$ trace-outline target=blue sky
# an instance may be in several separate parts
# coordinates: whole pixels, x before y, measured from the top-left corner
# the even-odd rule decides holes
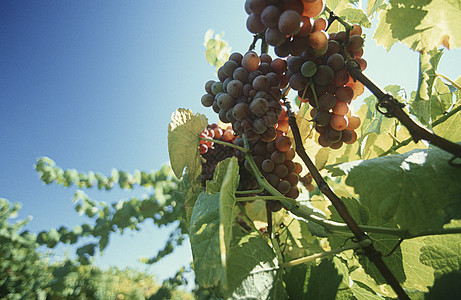
[[[24,1],[2,0],[0,4],[0,191],[0,197],[23,204],[19,219],[34,216],[27,229],[36,232],[65,225],[70,228],[85,221],[73,210],[72,197],[77,189],[43,185],[32,167],[38,157],[49,156],[63,168],[74,168],[85,173],[91,170],[109,174],[112,168],[128,171],[141,170],[150,171],[158,169],[168,161],[167,142],[167,128],[172,112],[181,106],[208,115],[210,123],[218,120],[211,110],[201,106],[200,101],[206,80],[215,79],[215,70],[205,60],[203,38],[209,28],[222,32],[234,51],[245,52],[253,39],[245,26],[246,15],[243,8],[243,1],[208,0],[204,1]],[[410,92],[416,88],[418,55],[397,44],[388,54],[371,39],[372,32],[364,31],[368,34],[364,57],[368,62],[366,74],[382,87],[391,84],[399,84]],[[156,229],[149,223],[144,226],[142,231],[112,237],[111,243],[102,257],[97,257],[96,262],[102,266],[113,265],[124,267],[129,265],[142,266],[136,262],[138,256],[152,257],[162,245],[169,233],[168,228]],[[190,261],[191,256],[188,243],[169,258],[149,269],[163,278],[172,275],[177,268]],[[92,199],[113,202],[147,192],[139,188],[133,192],[116,190],[109,192],[87,191]],[[460,61],[460,50],[447,52],[442,59],[439,71],[455,80],[460,72],[453,67],[453,61]]]

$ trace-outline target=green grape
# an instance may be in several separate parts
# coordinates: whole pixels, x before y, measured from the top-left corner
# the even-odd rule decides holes
[[[317,71],[317,66],[315,62],[311,61],[305,61],[301,67],[301,74],[306,77],[312,77]]]

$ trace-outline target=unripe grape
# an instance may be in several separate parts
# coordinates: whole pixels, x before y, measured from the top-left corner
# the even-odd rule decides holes
[[[253,121],[253,129],[257,134],[261,134],[265,132],[267,128],[267,126],[263,120],[259,118]]]
[[[334,77],[334,72],[332,68],[326,65],[321,65],[317,67],[317,71],[313,77],[314,81],[317,85],[324,86],[328,85],[333,81]]]
[[[268,173],[271,173],[274,169],[275,165],[274,162],[270,159],[265,159],[262,163],[262,170]]]
[[[283,178],[287,176],[288,174],[288,168],[283,164],[276,164],[275,169],[274,167],[273,173],[277,175],[279,178]]]
[[[284,194],[290,191],[291,187],[291,186],[289,182],[285,180],[281,180],[277,186],[277,190],[281,193]]]
[[[311,77],[315,74],[317,70],[317,66],[315,62],[309,60],[309,61],[304,62],[302,66],[301,67],[301,74],[306,77]]]
[[[271,160],[276,164],[282,164],[285,160],[285,154],[283,152],[277,151],[273,151],[271,155]]]
[[[211,87],[211,90],[214,95],[216,95],[221,92],[223,92],[223,83],[221,82],[214,82]]]
[[[237,80],[233,79],[235,80],[231,80],[227,85],[226,89],[229,95],[236,99],[243,95],[243,84],[241,81]]]
[[[233,108],[233,115],[236,120],[241,120],[249,116],[250,109],[247,103],[237,103]]]
[[[268,110],[269,106],[268,101],[263,98],[257,98],[253,100],[250,105],[250,109],[253,114],[259,117],[260,117],[266,114]]]
[[[207,93],[201,97],[201,102],[203,106],[207,107],[211,107],[213,105],[214,99],[214,95],[210,94]]]
[[[318,100],[320,109],[324,110],[328,110],[327,111],[331,109],[335,106],[337,101],[335,96],[332,94],[325,94],[321,96],[320,97]]]

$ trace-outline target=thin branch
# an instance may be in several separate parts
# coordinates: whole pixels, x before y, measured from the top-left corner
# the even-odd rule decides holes
[[[207,138],[205,138],[199,137],[199,140],[209,141],[226,146],[242,151],[244,153],[246,153],[248,150],[237,145],[230,143],[218,140]]]

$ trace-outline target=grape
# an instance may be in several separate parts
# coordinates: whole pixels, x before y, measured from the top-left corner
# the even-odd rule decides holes
[[[331,55],[339,52],[340,48],[340,44],[335,40],[329,40],[328,43],[328,49],[326,53],[327,56],[331,56]]]
[[[274,127],[267,127],[267,129],[260,137],[261,141],[265,142],[269,142],[273,141],[276,137],[276,131]]]
[[[259,15],[263,11],[266,6],[266,2],[263,0],[249,0],[248,3],[248,7],[250,11],[254,13]]]
[[[315,20],[313,26],[314,24],[314,31],[321,31],[321,30],[325,31],[327,27],[327,20],[326,20],[323,18],[319,18]]]
[[[363,72],[366,68],[367,67],[367,63],[365,59],[361,58],[356,58],[355,60],[357,61],[360,66],[360,67]]]
[[[336,102],[336,97],[332,94],[324,94],[318,99],[319,103],[319,108],[323,110],[327,110],[332,109],[335,105],[337,101]]]
[[[218,75],[218,79],[222,82],[227,78],[227,76],[224,72],[223,68],[221,66],[218,70],[217,75]]]
[[[301,67],[301,74],[306,77],[312,77],[317,71],[317,66],[315,63],[315,62],[309,60],[309,61],[304,62],[302,66]]]
[[[348,72],[344,69],[338,71],[336,71],[334,75],[333,84],[334,86],[339,87],[340,87],[346,84],[349,80],[349,76]]]
[[[265,34],[265,38],[267,43],[272,46],[279,46],[283,44],[286,40],[286,36],[282,33],[279,31],[278,27],[273,27],[275,28],[267,28]]]
[[[356,132],[352,130],[351,133],[352,133],[352,137],[350,141],[344,143],[349,144],[350,144],[354,143],[357,139],[357,134]]]
[[[285,166],[287,166],[288,172],[293,172],[295,168],[295,163],[291,160],[287,160],[287,158],[284,162]]]
[[[253,121],[253,129],[257,134],[261,134],[265,132],[267,128],[267,126],[263,120],[259,118]]]
[[[341,31],[337,33],[336,32],[335,39],[336,41],[340,43],[340,44],[345,42],[347,37],[347,35],[345,31]]]
[[[357,24],[353,24],[353,28],[354,26],[353,30],[350,31],[350,35],[352,36],[353,35],[360,35],[362,34],[362,30],[361,26]]]
[[[360,118],[356,115],[350,115],[352,116],[348,116],[349,124],[347,128],[345,128],[352,131],[356,129],[360,126],[361,122]]]
[[[309,82],[308,79],[299,72],[298,72],[296,73],[295,73],[291,76],[289,81],[291,88],[293,88],[295,90],[303,90]]]
[[[254,13],[253,13],[249,15],[246,22],[246,26],[249,32],[256,34],[261,32],[265,29],[265,25],[261,22],[260,16]]]
[[[266,144],[266,147],[267,153],[271,154],[275,151],[277,150],[275,141],[271,142],[270,142]]]
[[[280,77],[277,73],[273,72],[270,72],[266,74],[266,76],[269,80],[270,82],[270,86],[272,87],[274,87],[278,88],[275,90],[279,90],[280,85],[281,81]]]
[[[346,143],[351,141],[353,136],[352,131],[346,129],[342,131],[342,141]]]
[[[276,164],[275,169],[274,167],[273,173],[279,177],[279,178],[283,178],[287,176],[288,174],[288,168],[283,164]]]
[[[342,132],[340,131],[335,130],[331,128],[328,128],[328,129],[325,135],[326,135],[326,138],[329,142],[334,143],[340,141],[342,137]]]
[[[223,82],[223,88],[224,92],[227,92],[227,87],[230,81],[232,81],[232,78],[231,77],[227,77]]]
[[[271,173],[274,169],[275,165],[274,162],[270,159],[265,159],[262,163],[262,170],[268,173]]]
[[[288,193],[291,188],[291,186],[289,182],[285,180],[283,180],[278,183],[277,188],[278,191],[283,194]]]
[[[249,71],[250,72],[257,70],[259,66],[260,62],[260,60],[257,54],[253,51],[248,51],[244,56],[241,63],[243,67]]]
[[[230,110],[227,110],[226,115],[226,119],[231,123],[235,123],[237,120],[233,117],[233,113],[232,109],[228,109]]]
[[[249,116],[249,111],[250,111],[249,107],[247,103],[239,103],[235,105],[232,111],[233,111],[233,115],[236,120],[241,120]]]
[[[290,138],[286,136],[280,136],[276,141],[276,147],[279,151],[284,152],[288,151],[291,147],[292,144]]]
[[[306,17],[314,18],[316,17],[323,11],[324,7],[324,2],[323,0],[313,1],[306,1],[304,0],[304,7],[303,16],[308,16]]]
[[[234,107],[235,102],[234,98],[230,95],[226,93],[222,93],[217,99],[218,106],[219,106],[221,110],[226,110],[226,111]]]
[[[313,77],[314,81],[317,85],[324,86],[328,85],[329,84],[333,81],[334,77],[334,72],[332,68],[326,65],[321,65],[317,67],[317,71]]]
[[[348,125],[348,121],[347,117],[339,115],[332,115],[330,122],[330,124],[331,128],[335,130],[340,131],[344,130],[347,126]]]
[[[280,181],[280,178],[276,175],[273,173],[271,173],[266,176],[266,180],[273,186],[276,187]]]
[[[353,82],[348,82],[347,85],[353,89],[353,94],[352,100],[356,98],[364,93],[364,85],[360,82],[359,81],[355,82],[351,81]]]
[[[261,21],[265,26],[270,27],[277,27],[279,18],[282,12],[279,8],[273,5],[268,5],[270,6],[265,7],[260,16]]]
[[[236,99],[243,95],[243,84],[241,81],[237,80],[233,79],[235,80],[231,80],[227,85],[226,89],[229,95]]]
[[[212,106],[214,101],[214,95],[210,94],[207,93],[201,97],[201,102],[203,106],[208,107]]]
[[[259,70],[255,70],[251,72],[250,71],[248,78],[248,82],[252,83],[256,77],[261,76],[259,75],[263,75],[261,71]]]
[[[269,64],[265,62],[261,62],[259,67],[258,70],[262,72],[263,76],[264,75],[270,72],[271,70],[270,71],[270,66]]]
[[[301,15],[295,11],[293,10],[285,10],[280,16],[278,22],[278,27],[281,33],[282,33],[288,36],[296,34],[299,31],[301,23]]]
[[[249,5],[252,0],[246,0],[244,6],[245,11],[248,15],[252,13],[252,12]]]
[[[296,11],[300,16],[303,12],[304,8],[303,2],[300,0],[289,0],[287,1],[285,0],[283,4],[283,9],[284,11],[291,10]]]
[[[217,100],[215,99],[212,105],[212,108],[215,113],[219,113],[220,108],[219,107],[217,103]]]
[[[269,106],[268,102],[263,98],[257,98],[253,100],[250,105],[250,109],[253,114],[259,117],[260,117],[266,114],[268,110]]]
[[[239,67],[239,66],[236,61],[231,60],[226,61],[222,67],[223,67],[223,71],[226,75],[230,77],[233,73],[235,69]]]
[[[272,212],[276,212],[280,211],[283,207],[282,203],[280,201],[276,200],[269,200],[265,202],[268,209]]]
[[[299,196],[299,188],[298,190],[297,186],[292,186],[289,192],[285,194],[285,196],[290,198],[295,199]]]
[[[274,51],[277,56],[282,57],[286,57],[290,54],[291,50],[291,45],[289,40],[287,39],[286,38],[285,42],[279,45],[275,46]]]
[[[279,121],[277,125],[277,130],[278,130],[285,133],[288,132],[289,128],[289,124],[288,120],[279,120]]]
[[[211,90],[214,95],[216,95],[221,92],[223,92],[223,86],[222,82],[214,82],[211,87]]]
[[[343,87],[338,87],[338,89],[336,91],[336,96],[337,100],[348,103],[351,101],[354,95],[354,92],[352,88],[348,86],[341,86]]]
[[[298,33],[297,32],[297,36],[306,37],[310,34],[311,31],[313,26],[312,19],[308,17],[304,16],[301,16],[302,22],[301,27]]]
[[[215,83],[215,81],[214,80],[210,80],[206,82],[205,87],[205,91],[209,94],[213,94],[212,91],[211,86],[212,88],[213,83]]]
[[[248,83],[246,83],[245,85],[244,83],[243,90],[243,95],[247,97],[249,97],[253,89],[252,84]]]
[[[349,37],[349,40],[347,46],[347,50],[351,50],[353,51],[362,48],[364,40],[363,39],[360,35],[353,35]]]
[[[222,121],[224,123],[229,123],[229,119],[228,121],[226,114],[227,114],[227,111],[223,109],[220,109],[219,112],[219,117],[220,121]]]
[[[243,58],[243,55],[242,54],[238,52],[236,52],[232,53],[229,57],[229,60],[233,60],[234,61],[239,65],[240,65]]]
[[[316,113],[314,116],[314,121],[316,125],[321,126],[326,126],[330,124],[330,120],[332,116],[333,115],[329,112],[324,110],[321,110],[317,112]]]
[[[278,58],[277,58],[273,60],[270,65],[271,69],[278,74],[283,74],[287,69],[287,63],[285,60]]]
[[[349,107],[347,103],[339,101],[336,101],[336,103],[333,108],[332,111],[335,115],[345,116],[348,112],[349,111]]]
[[[293,160],[293,159],[295,156],[295,150],[292,148],[291,148],[285,152],[285,160],[289,161]]]
[[[299,180],[299,175],[292,171],[288,173],[288,175],[283,179],[291,183],[289,184],[293,186],[297,185],[297,184]],[[294,164],[293,162],[293,166],[295,166]],[[294,170],[294,167],[293,168]]]
[[[271,155],[271,160],[276,164],[282,164],[285,160],[285,154],[283,152],[277,151],[273,151]]]
[[[217,139],[220,139],[223,134],[223,130],[221,128],[217,127],[213,129],[214,133],[214,137]]]
[[[327,138],[326,133],[322,134],[320,134],[318,138],[318,142],[320,146],[324,147],[328,147],[332,144]]]
[[[292,38],[291,43],[291,54],[295,56],[299,56],[309,48],[309,37],[304,37],[297,35],[296,35]]]
[[[302,171],[302,165],[300,163],[296,162],[295,163],[295,168],[293,172],[299,175]]]
[[[293,73],[299,72],[301,69],[302,64],[303,66],[303,58],[299,56],[293,56],[288,59],[287,64],[288,70],[289,70]]]
[[[315,31],[311,33],[309,37],[310,45],[313,49],[317,49],[317,50],[325,48],[328,44],[328,35],[325,31],[321,30],[322,31]]]
[[[334,149],[338,149],[341,148],[342,144],[343,146],[343,142],[342,140],[338,140],[340,141],[331,144],[330,147],[330,148]]]
[[[327,60],[327,65],[331,67],[334,71],[338,71],[342,69],[344,69],[345,63],[344,58],[341,54],[337,53],[333,53],[335,54],[330,55]]]
[[[200,144],[199,149],[200,154],[203,154],[207,152],[208,151],[208,147],[204,144]]]
[[[256,91],[268,91],[270,87],[270,82],[269,78],[264,75],[259,75],[254,79],[252,83],[253,87]]]

